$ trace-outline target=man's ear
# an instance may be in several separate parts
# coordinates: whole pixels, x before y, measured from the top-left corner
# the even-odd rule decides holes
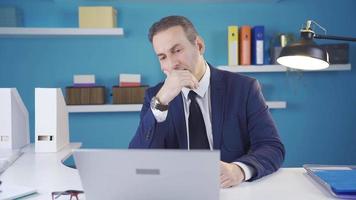
[[[203,55],[205,51],[205,44],[203,39],[199,36],[197,36],[196,40],[196,44],[201,55]]]

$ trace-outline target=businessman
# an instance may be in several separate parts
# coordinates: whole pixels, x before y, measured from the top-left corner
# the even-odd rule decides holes
[[[244,181],[252,181],[274,172],[280,167],[284,159],[285,153],[284,147],[280,140],[277,129],[266,104],[258,83],[255,79],[229,72],[219,70],[210,65],[204,58],[205,45],[203,40],[198,34],[192,23],[187,18],[180,16],[168,16],[153,24],[149,31],[149,39],[159,60],[161,69],[166,76],[165,81],[160,83],[146,91],[144,103],[141,112],[141,118],[139,126],[135,135],[130,143],[129,148],[165,148],[188,149],[219,149],[221,154],[220,171],[220,183],[222,188],[232,187]]]

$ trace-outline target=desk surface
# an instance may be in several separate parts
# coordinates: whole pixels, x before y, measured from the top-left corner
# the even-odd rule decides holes
[[[31,196],[27,199],[46,200],[51,199],[51,191],[62,191],[70,189],[76,189],[81,190],[82,188],[78,172],[77,170],[66,167],[60,162],[71,153],[71,149],[80,147],[80,144],[73,144],[56,153],[35,153],[33,143],[25,148],[25,153],[10,167],[1,175],[0,179],[4,184],[19,185],[36,188],[39,194]],[[253,182],[247,182],[232,188],[220,190],[220,200],[233,200],[240,199],[249,200],[272,199],[276,200],[281,199],[306,199],[310,200],[335,199],[307,176],[305,170],[301,168],[281,168],[278,172]]]

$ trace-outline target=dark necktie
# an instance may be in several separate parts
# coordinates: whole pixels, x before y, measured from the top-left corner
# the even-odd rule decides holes
[[[189,99],[191,100],[189,108],[189,116],[188,120],[189,128],[189,133],[190,149],[210,149],[206,131],[206,129],[203,116],[200,108],[196,100],[197,95],[194,91],[190,91],[188,95]]]

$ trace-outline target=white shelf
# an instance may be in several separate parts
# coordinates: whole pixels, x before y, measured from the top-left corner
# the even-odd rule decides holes
[[[58,37],[59,36],[123,36],[125,31],[121,28],[104,28],[100,29],[84,28],[24,28],[16,27],[14,28],[0,28],[0,37],[18,37],[29,36],[33,37],[34,36],[54,36]]]
[[[82,113],[101,112],[140,112],[142,107],[142,104],[123,104],[117,105],[108,104],[104,105],[75,105],[67,106],[69,114],[70,113]],[[269,101],[271,102],[266,102],[270,109],[285,109],[287,105],[287,103],[283,101]]]
[[[286,109],[287,107],[287,102],[283,101],[267,101],[266,103],[270,109]]]
[[[75,105],[67,106],[69,114],[70,113],[79,113],[98,112],[137,112],[141,110],[142,106],[142,104],[122,104],[118,105],[106,104],[104,105]]]
[[[249,73],[268,72],[278,72],[295,71],[299,71],[301,70],[296,70],[280,65],[253,65],[241,66],[237,65],[239,66],[218,66],[218,70],[219,69],[232,72]],[[351,64],[332,64],[334,65],[330,65],[327,69],[321,70],[319,71],[347,71],[351,70]],[[302,71],[305,72],[319,72],[317,71]]]
[[[123,3],[160,3],[169,4],[176,3],[174,4],[187,3],[191,3],[189,4],[196,3],[266,3],[278,3],[284,0],[110,0],[110,1],[114,2]],[[101,2],[104,0],[91,0],[89,1],[97,2]],[[59,2],[64,0],[46,0],[49,1],[57,1]]]

